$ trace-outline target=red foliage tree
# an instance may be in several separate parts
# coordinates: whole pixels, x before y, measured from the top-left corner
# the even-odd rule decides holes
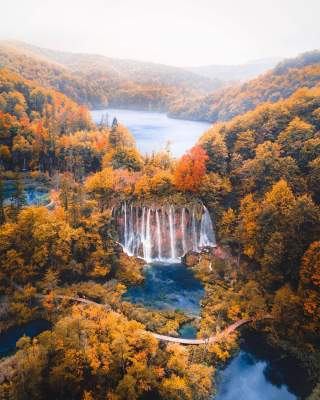
[[[202,178],[206,172],[206,161],[208,160],[208,156],[205,150],[200,146],[194,146],[180,159],[177,165],[174,176],[174,180],[176,188],[180,190],[185,190],[195,192],[198,190]]]

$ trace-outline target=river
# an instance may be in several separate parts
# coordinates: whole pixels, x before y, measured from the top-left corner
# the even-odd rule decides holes
[[[170,149],[173,155],[177,157],[180,156],[194,145],[202,134],[210,127],[210,123],[183,120],[168,118],[166,114],[157,112],[139,111],[120,109],[106,109],[104,110],[95,110],[91,111],[92,118],[96,123],[100,122],[103,115],[108,115],[109,124],[111,124],[114,117],[116,117],[118,122],[126,126],[132,133],[136,140],[137,146],[140,151],[145,154],[160,150],[165,148],[167,142],[170,142]]]

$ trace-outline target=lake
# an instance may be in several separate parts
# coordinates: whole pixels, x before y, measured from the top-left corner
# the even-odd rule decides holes
[[[194,146],[201,135],[210,127],[210,123],[183,120],[168,118],[166,114],[157,112],[139,111],[120,109],[106,109],[102,110],[95,110],[91,111],[92,118],[98,124],[101,120],[102,115],[108,115],[109,124],[111,124],[115,116],[119,123],[125,125],[132,133],[136,140],[137,146],[140,151],[145,154],[164,149],[167,143],[170,142],[170,148],[173,155],[177,157],[180,156],[187,150]]]

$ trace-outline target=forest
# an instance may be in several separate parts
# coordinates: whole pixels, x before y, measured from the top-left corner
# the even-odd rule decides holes
[[[255,319],[252,329],[264,333],[270,345],[297,359],[305,372],[311,389],[307,400],[319,399],[320,385],[320,125],[319,53],[314,53],[280,64],[272,71],[248,83],[224,89],[204,98],[200,115],[194,106],[196,97],[189,91],[190,104],[175,103],[174,115],[217,121],[185,155],[175,160],[168,150],[141,155],[129,130],[115,119],[112,124],[94,124],[84,103],[92,103],[88,96],[101,96],[82,79],[76,80],[59,66],[52,77],[41,62],[36,66],[19,55],[13,71],[5,67],[0,69],[0,288],[0,332],[40,317],[49,321],[52,327],[34,338],[24,336],[19,339],[15,353],[0,360],[0,399],[22,400],[27,399],[124,400],[128,399],[205,400],[217,391],[214,376],[238,349],[241,334],[236,331],[216,342],[198,346],[187,346],[159,341],[150,332],[172,335],[188,317],[179,311],[152,310],[122,299],[126,289],[144,281],[142,261],[123,252],[116,229],[113,210],[123,203],[187,206],[198,200],[206,206],[213,218],[218,245],[217,249],[200,252],[189,251],[184,257],[184,262],[204,285],[205,293],[201,306],[199,338],[205,338],[241,319]],[[26,178],[44,182],[50,186],[51,206],[27,206],[24,191]],[[126,87],[115,86],[113,91],[119,105],[124,90],[133,94],[132,104],[136,104],[140,94],[138,84],[130,82]],[[165,97],[156,83],[150,86],[150,101],[163,101]],[[15,187],[11,202],[5,202],[5,183],[13,179]],[[60,89],[60,81],[73,81],[70,87]],[[88,304],[69,301],[74,297],[89,300]],[[144,98],[149,93],[144,83],[140,83]],[[39,68],[38,79],[34,78],[35,68]],[[164,85],[163,92],[172,94]],[[270,321],[260,321],[267,315]]]
[[[113,107],[166,111],[171,103],[181,98],[197,96],[207,93],[223,85],[223,81],[203,77],[183,69],[157,64],[138,62],[134,61],[113,59],[98,55],[91,55],[68,53],[45,49],[19,42],[0,41],[0,66],[7,67],[13,72],[20,74],[23,78],[33,80],[47,88],[58,90],[78,103],[93,108],[104,108],[108,106]]]
[[[261,103],[268,102],[273,103],[288,97],[298,89],[304,87],[312,87],[317,85],[319,81],[319,72],[320,54],[318,50],[313,52],[305,53],[295,58],[288,59],[281,62],[274,68],[267,72],[251,80],[237,84],[229,84],[206,95],[195,97],[178,98],[178,100],[170,104],[169,115],[177,118],[201,120],[212,122],[225,121],[251,110]]]

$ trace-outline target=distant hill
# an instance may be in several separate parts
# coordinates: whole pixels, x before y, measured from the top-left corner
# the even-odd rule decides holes
[[[80,104],[85,104],[93,107],[107,105],[107,96],[100,92],[98,84],[93,80],[87,79],[78,74],[74,73],[61,65],[51,62],[28,53],[23,53],[5,45],[0,42],[0,67],[6,67],[19,74],[26,79],[35,81],[41,86],[56,89]]]
[[[247,62],[247,63],[236,65],[211,65],[195,67],[187,67],[186,69],[201,76],[209,78],[213,80],[217,79],[223,81],[243,81],[247,80],[252,79],[272,68],[276,66],[282,59],[278,57],[274,57],[272,58],[266,58]]]
[[[59,90],[81,103],[94,107],[102,107],[106,105],[137,108],[166,110],[171,102],[179,98],[202,95],[207,94],[222,86],[222,82],[218,80],[212,80],[183,69],[159,64],[142,62],[131,60],[119,60],[100,55],[63,52],[37,47],[29,44],[13,41],[15,42],[0,42],[0,65],[6,66],[19,73],[26,78],[38,81],[42,84]]]
[[[140,83],[152,82],[171,85],[191,87],[205,91],[211,90],[216,87],[216,82],[184,69],[176,67],[148,62],[143,62],[126,59],[116,59],[97,54],[92,54],[65,52],[42,48],[21,42],[6,42],[11,47],[30,55],[37,56],[47,61],[57,63],[75,72],[88,73],[101,73],[108,74],[111,79],[131,80]]]
[[[320,51],[316,50],[315,51],[302,54],[295,58],[285,60],[281,62],[273,69],[255,79],[249,81],[241,84],[230,85],[207,95],[190,98],[185,102],[178,99],[171,107],[169,115],[178,118],[202,120],[211,122],[224,121],[253,109],[258,105],[264,102],[269,102],[273,103],[281,99],[287,98],[296,90],[302,87],[312,88],[320,83]]]

